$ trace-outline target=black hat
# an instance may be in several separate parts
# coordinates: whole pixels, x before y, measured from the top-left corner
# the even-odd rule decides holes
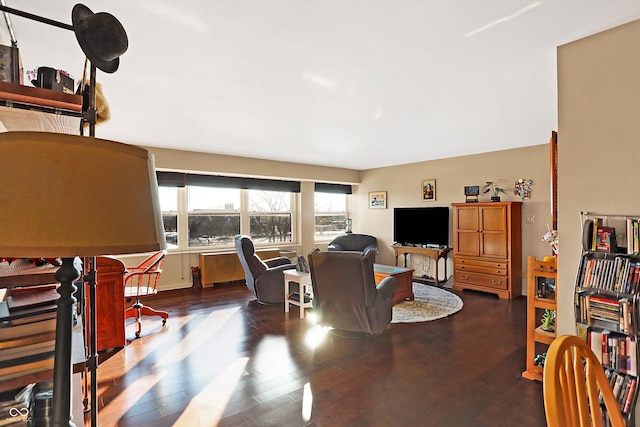
[[[118,69],[119,63],[119,56],[126,52],[128,45],[128,39],[123,26],[112,14],[101,12],[95,14],[87,7],[81,4],[76,4],[72,10],[72,19],[73,29],[77,39],[83,51],[90,61],[98,68],[107,73],[113,73]]]

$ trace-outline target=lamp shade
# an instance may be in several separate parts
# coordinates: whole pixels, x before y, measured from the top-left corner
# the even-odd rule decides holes
[[[166,247],[152,153],[142,148],[97,138],[45,132],[0,132],[0,257],[64,257],[110,255],[155,251]]]

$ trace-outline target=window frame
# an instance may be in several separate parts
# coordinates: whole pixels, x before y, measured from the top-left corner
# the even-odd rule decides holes
[[[339,235],[345,234],[346,230],[346,220],[349,219],[349,201],[348,194],[344,193],[339,193],[328,191],[319,191],[315,190],[314,193],[314,242],[317,244],[321,244],[329,242]],[[344,215],[345,224],[343,229],[334,234],[328,234],[323,238],[318,238],[320,237],[317,231],[317,220],[318,216],[341,216]],[[329,194],[339,194],[343,196],[344,200],[345,211],[316,211],[316,196],[318,193]]]
[[[212,215],[238,214],[240,218],[240,234],[250,235],[250,217],[255,214],[289,214],[291,217],[291,224],[290,241],[276,242],[266,242],[264,243],[256,242],[256,247],[267,247],[276,245],[295,245],[300,244],[298,228],[299,220],[299,215],[300,193],[285,191],[291,198],[289,211],[265,212],[267,211],[254,212],[249,210],[249,192],[253,190],[240,189],[240,208],[236,210],[204,209],[189,211],[188,208],[189,202],[188,198],[189,196],[188,185],[181,187],[177,187],[178,207],[177,213],[178,217],[177,221],[178,227],[178,243],[177,247],[172,246],[166,250],[172,252],[201,252],[210,251],[229,250],[234,248],[233,244],[225,245],[189,246],[189,214]],[[174,214],[177,212],[161,210],[163,214],[168,213]]]

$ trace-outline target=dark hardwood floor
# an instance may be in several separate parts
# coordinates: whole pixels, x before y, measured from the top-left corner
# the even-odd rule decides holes
[[[208,288],[162,292],[146,303],[170,313],[166,328],[162,328],[160,318],[147,318],[143,323],[143,336],[114,354],[99,366],[99,426],[323,426],[545,426],[541,383],[522,379],[521,374],[525,367],[526,299],[500,300],[492,295],[467,291],[458,293],[464,302],[463,310],[448,318],[423,323],[391,325],[382,336],[364,339],[349,339],[328,334],[314,347],[311,343],[318,330],[307,318],[300,320],[297,306],[286,315],[282,306],[259,305],[241,282]],[[132,339],[135,329],[130,323],[126,331]]]

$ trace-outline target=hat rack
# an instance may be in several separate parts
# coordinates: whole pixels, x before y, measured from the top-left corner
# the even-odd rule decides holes
[[[95,19],[90,23],[85,23],[80,19],[95,16],[91,10],[82,4],[75,4],[72,13],[73,25],[68,24],[6,6],[4,0],[0,0],[0,9],[3,13],[9,29],[12,45],[17,48],[17,42],[13,33],[13,29],[8,15],[11,14],[66,30],[74,32],[82,50],[90,61],[88,105],[85,112],[65,110],[62,113],[60,106],[34,106],[42,111],[78,116],[82,118],[79,131],[82,136],[86,122],[89,126],[89,136],[94,138],[97,118],[96,101],[96,81],[97,67],[93,60],[99,61],[101,70],[110,73],[117,71],[119,56],[129,47],[126,33],[118,20],[110,14],[101,13],[100,19]],[[72,346],[71,326],[73,314],[71,310],[59,309],[71,305],[74,299],[70,292],[68,296],[61,294],[59,300],[65,299],[64,304],[58,304],[57,322],[68,326],[56,328],[56,343],[54,355],[54,370],[53,401],[51,421],[53,426],[74,426],[71,414],[71,397],[72,393],[70,352],[66,351]],[[91,257],[89,261],[89,273],[82,278],[89,283],[89,293],[90,315],[88,320],[90,332],[89,354],[86,361],[91,380],[90,398],[91,426],[97,426],[98,401],[97,396],[97,368],[98,362],[96,320],[96,257]],[[102,31],[109,36],[100,38],[102,43],[116,50],[102,58],[101,46],[92,45],[88,40],[82,40],[81,31]],[[5,106],[33,109],[34,105],[22,98],[5,100]],[[38,98],[38,92],[29,92],[24,89],[39,89],[37,88],[21,87],[20,92],[28,92],[27,95],[34,95],[31,99]],[[110,43],[109,37],[115,38],[114,43]],[[4,92],[0,84],[0,95]],[[74,97],[76,95],[60,94]]]

